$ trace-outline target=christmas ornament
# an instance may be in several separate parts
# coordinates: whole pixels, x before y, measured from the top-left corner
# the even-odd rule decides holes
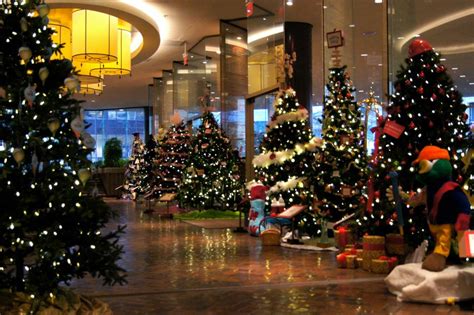
[[[411,82],[408,78],[406,81],[405,79],[405,85],[407,86],[411,86]]]
[[[422,70],[419,74],[419,76],[422,80],[425,76],[425,75],[423,71]]]
[[[19,148],[15,148],[12,153],[14,159],[17,163],[19,165],[24,160],[25,154],[23,150],[24,149]]]
[[[31,108],[34,101],[36,97],[36,85],[30,86],[32,85],[28,85],[28,87],[26,87],[24,91],[24,95],[29,107]]]
[[[434,92],[431,97],[432,100],[435,101],[437,100],[437,96]]]
[[[20,27],[22,32],[27,32],[28,30],[28,23],[25,17],[22,17],[20,20]]]
[[[429,42],[425,40],[421,39],[416,39],[411,42],[408,52],[410,58],[414,58],[413,57],[428,51],[430,51],[433,49]]]
[[[276,154],[275,153],[271,153],[269,157],[272,161],[273,160],[276,158]]]
[[[56,132],[59,128],[60,126],[60,122],[58,118],[53,118],[49,119],[47,125],[54,138]]]
[[[429,123],[429,127],[432,128],[433,128],[434,124],[430,119]]]
[[[40,68],[38,73],[39,75],[40,80],[41,80],[43,85],[45,84],[45,80],[47,79],[49,75],[49,71],[47,67],[43,67],[41,68]]]
[[[50,10],[49,6],[47,4],[43,3],[44,4],[41,4],[36,7],[39,15],[42,18],[46,17],[49,14]]]
[[[424,91],[423,87],[419,87],[417,90],[417,93],[421,95],[425,92]]]
[[[22,46],[24,47],[20,47],[18,52],[20,57],[24,62],[24,63],[28,63],[28,62],[32,56],[32,52],[30,48],[28,47]]]
[[[89,169],[85,169],[83,168],[78,170],[78,175],[79,179],[83,185],[84,186],[85,186],[88,180],[91,176],[91,173]]]
[[[437,73],[441,73],[445,71],[446,69],[447,68],[443,65],[439,65],[441,66],[436,67],[436,71]]]
[[[64,80],[64,84],[67,89],[70,93],[74,93],[75,91],[79,91],[80,83],[76,76],[71,76],[73,77],[69,77]]]
[[[31,163],[33,175],[35,176],[38,168],[38,158],[36,152],[34,152],[32,156]]]
[[[87,148],[90,149],[94,149],[96,145],[96,141],[95,140],[89,133],[84,131],[81,135],[82,137],[82,141]]]
[[[71,122],[71,128],[75,134],[78,139],[80,135],[84,130],[85,128],[84,120],[80,119],[80,116],[76,116]]]

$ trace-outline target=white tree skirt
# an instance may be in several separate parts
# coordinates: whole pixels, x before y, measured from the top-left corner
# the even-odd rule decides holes
[[[433,272],[425,270],[421,268],[422,263],[411,263],[398,266],[384,279],[389,291],[397,296],[398,300],[403,301],[410,301],[443,304],[449,301],[457,301],[467,299],[474,298],[474,267],[470,266],[449,266],[441,272]]]

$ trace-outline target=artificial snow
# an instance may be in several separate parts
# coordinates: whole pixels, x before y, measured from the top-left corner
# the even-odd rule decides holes
[[[408,301],[438,304],[474,298],[474,266],[449,266],[441,272],[432,272],[421,268],[422,263],[411,263],[398,266],[385,278],[385,282],[389,291],[395,295],[399,301]]]

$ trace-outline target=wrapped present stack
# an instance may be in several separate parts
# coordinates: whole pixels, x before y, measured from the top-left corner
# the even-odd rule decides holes
[[[385,238],[381,236],[375,236],[367,235],[363,237],[363,251],[362,255],[363,261],[363,269],[369,271],[371,270],[372,259],[376,259],[381,256],[385,256]]]
[[[397,265],[398,261],[399,260],[395,257],[381,256],[377,259],[372,259],[370,267],[370,271],[374,273],[383,274],[387,274]]]

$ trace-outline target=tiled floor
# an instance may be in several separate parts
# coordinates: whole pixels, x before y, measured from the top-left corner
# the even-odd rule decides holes
[[[110,200],[109,204],[120,211],[119,223],[127,225],[127,234],[120,240],[126,250],[121,265],[128,270],[128,285],[102,288],[100,280],[88,279],[75,282],[72,287],[85,294],[95,296],[109,303],[115,314],[297,314],[433,314],[470,314],[460,311],[458,306],[399,303],[385,288],[382,276],[359,270],[336,269],[335,264],[335,254],[301,251],[279,247],[262,247],[259,239],[243,234],[235,234],[229,229],[205,229],[177,221],[160,220],[157,214],[146,215],[131,202]]]

